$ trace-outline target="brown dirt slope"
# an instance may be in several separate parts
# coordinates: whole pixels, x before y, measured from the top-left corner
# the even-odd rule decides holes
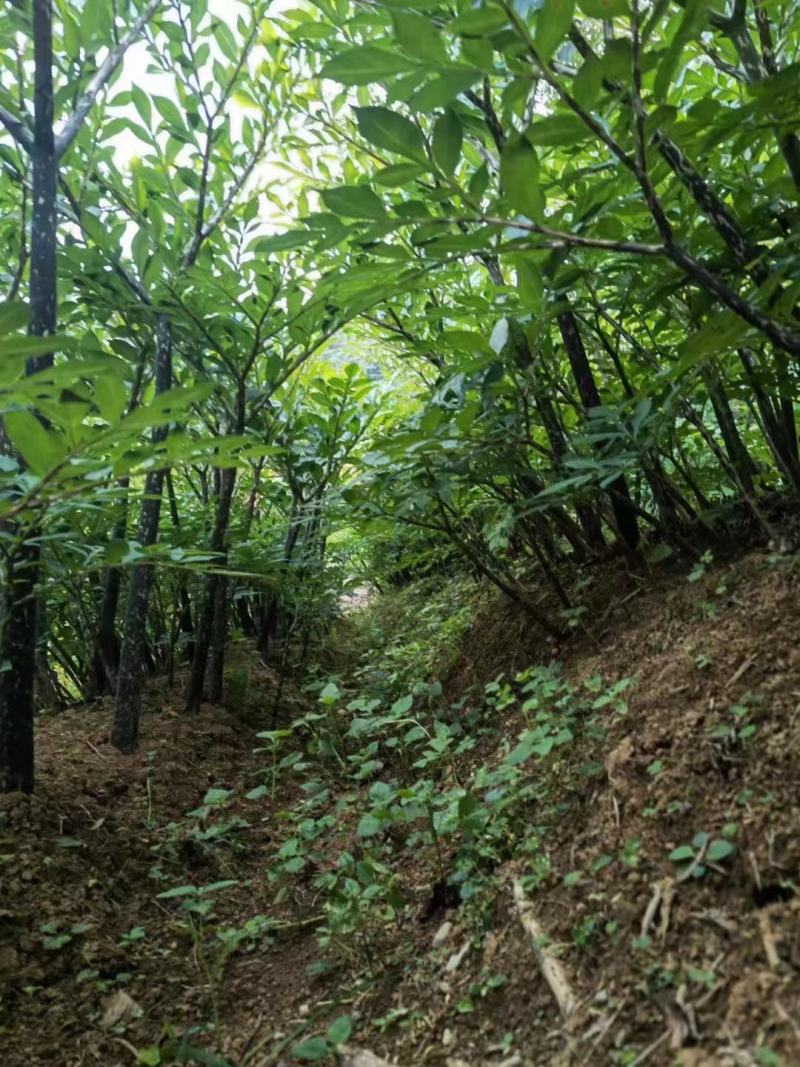
[[[300,787],[281,784],[275,801],[244,802],[268,758],[253,755],[253,722],[210,708],[189,722],[161,692],[159,710],[145,717],[141,750],[132,760],[116,755],[107,741],[107,709],[83,709],[39,723],[39,789],[32,801],[8,796],[0,805],[0,1064],[21,1067],[165,1063],[175,1034],[204,1025],[189,1043],[217,1050],[238,1067],[288,1063],[292,1039],[323,1031],[328,1020],[347,1010],[356,1022],[353,1041],[400,1065],[652,1065],[692,1067],[800,1065],[800,576],[792,560],[753,556],[689,582],[680,574],[658,581],[611,567],[597,576],[586,598],[596,627],[559,651],[566,670],[577,683],[599,673],[608,683],[636,674],[624,712],[610,704],[602,740],[582,742],[553,775],[564,822],[545,842],[549,867],[531,903],[544,937],[538,948],[561,965],[574,997],[574,1011],[563,1019],[512,897],[513,880],[527,871],[520,855],[496,873],[497,897],[481,928],[459,907],[430,908],[430,879],[411,853],[400,858],[411,904],[366,974],[361,961],[326,978],[306,970],[319,957],[313,923],[320,904],[310,889],[278,904],[263,869]],[[197,886],[229,879],[239,883],[220,897],[220,918],[235,927],[258,915],[271,929],[242,943],[220,978],[208,953],[181,928],[173,902],[156,898],[179,874]],[[448,688],[452,693],[554,653],[513,613],[501,608],[475,625]],[[185,817],[212,787],[235,790],[224,817],[244,820],[231,850],[206,849]],[[706,871],[696,879],[668,856],[701,833],[709,838],[693,848]],[[269,703],[270,681],[254,674],[247,679],[248,704]],[[512,707],[497,734],[514,735],[522,723]],[[465,781],[478,759],[492,763],[490,741],[462,769]],[[718,841],[736,846],[717,860]]]

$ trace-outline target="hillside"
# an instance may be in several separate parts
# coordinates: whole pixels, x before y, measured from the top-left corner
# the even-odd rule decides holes
[[[280,1064],[333,1055],[336,1045],[315,1042],[336,1019],[333,1036],[397,1065],[681,1064],[694,1066],[799,1063],[800,944],[798,940],[800,680],[798,573],[795,558],[752,554],[738,562],[657,578],[613,564],[593,576],[594,595],[607,600],[606,616],[551,654],[521,616],[484,589],[427,580],[347,614],[332,637],[332,654],[348,668],[320,705],[291,682],[275,741],[254,734],[268,728],[276,679],[239,647],[240,700],[186,720],[163,679],[151,684],[139,756],[128,761],[111,747],[101,705],[49,717],[41,729],[42,786],[33,798],[9,797],[2,809],[4,1063],[16,1067],[50,1064]],[[387,698],[407,679],[388,679],[392,668],[418,654],[448,666],[443,692],[419,686],[413,702]],[[545,978],[557,962],[557,999]],[[379,1063],[346,1054],[342,1063]],[[413,621],[408,605],[424,603]],[[412,719],[421,738],[408,740]]]

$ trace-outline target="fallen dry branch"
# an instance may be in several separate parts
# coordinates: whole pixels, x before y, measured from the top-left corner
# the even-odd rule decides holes
[[[563,1018],[568,1019],[575,1011],[578,1001],[566,972],[559,960],[546,951],[546,947],[548,940],[547,935],[539,923],[534,913],[533,907],[518,879],[513,882],[513,896],[521,922],[530,939],[540,970],[556,1001]]]
[[[341,1067],[394,1067],[394,1065],[388,1061],[367,1050],[356,1049],[346,1045],[340,1052],[340,1061]]]

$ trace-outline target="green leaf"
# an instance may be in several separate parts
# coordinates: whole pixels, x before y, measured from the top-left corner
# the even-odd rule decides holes
[[[600,19],[609,19],[620,16],[626,16],[629,12],[628,0],[577,0],[577,5],[584,14],[590,17]]]
[[[360,820],[357,829],[357,836],[362,837],[374,836],[382,830],[382,822],[375,815],[368,813],[363,816]]]
[[[148,1067],[157,1067],[161,1062],[161,1053],[158,1046],[153,1045],[137,1050],[137,1062]]]
[[[63,848],[83,848],[83,842],[76,838],[64,836],[57,839],[57,844]]]
[[[556,48],[565,37],[572,24],[575,0],[545,0],[544,5],[537,11],[534,39],[537,50],[544,60],[549,60]]]
[[[367,142],[378,147],[421,162],[427,162],[423,135],[417,126],[407,118],[385,107],[372,106],[355,108],[359,132]]]
[[[581,106],[587,109],[592,108],[601,92],[603,81],[603,68],[602,61],[592,53],[583,63],[572,83],[572,92],[574,97]]]
[[[311,1061],[320,1060],[326,1058],[330,1052],[329,1047],[325,1040],[321,1038],[311,1038],[295,1045],[292,1049],[292,1056],[297,1059]]]
[[[515,261],[517,287],[523,306],[537,309],[542,307],[544,299],[544,286],[541,274],[533,265],[522,257],[518,257]]]
[[[673,556],[673,549],[663,541],[654,545],[646,554],[647,562],[654,564],[663,561]]]
[[[481,72],[476,70],[466,70],[449,72],[435,78],[414,93],[408,100],[408,106],[413,110],[419,112],[429,112],[447,105],[482,77]]]
[[[149,97],[139,86],[134,84],[131,88],[131,93],[132,101],[144,123],[146,127],[150,128],[152,124],[152,110]]]
[[[706,21],[709,5],[707,0],[687,0],[682,18],[672,42],[660,63],[654,81],[654,94],[657,99],[662,100],[666,99],[670,84],[680,63],[684,48],[691,41],[699,38]]]
[[[125,383],[115,375],[105,375],[97,378],[95,382],[95,401],[102,417],[110,424],[115,424],[122,416],[127,408],[128,400],[128,395]]]
[[[493,6],[486,7],[474,7],[464,12],[449,23],[449,29],[453,32],[470,36],[479,36],[492,33],[504,27],[508,21],[507,15],[501,8]]]
[[[447,109],[435,122],[432,135],[432,154],[435,162],[446,175],[453,175],[457,167],[461,154],[463,139],[463,128],[460,120],[455,112],[451,109]]]
[[[528,760],[534,754],[534,744],[529,740],[522,739],[503,760],[504,764],[511,766],[516,766]]]
[[[500,169],[500,179],[504,194],[512,207],[532,220],[540,219],[544,209],[544,198],[539,185],[539,162],[535,150],[525,139],[517,138],[506,145],[501,156]]]
[[[8,336],[0,340],[0,359],[14,357],[32,358],[52,353],[71,346],[71,340],[62,335],[52,335],[50,336]]]
[[[416,12],[392,12],[392,21],[395,35],[401,47],[411,56],[435,64],[446,65],[449,59],[437,27],[426,17]]]
[[[174,101],[166,97],[158,95],[152,95],[151,99],[156,108],[168,125],[182,131],[185,127],[183,116]]]
[[[393,705],[391,709],[391,714],[395,716],[401,716],[406,714],[411,709],[413,702],[413,695],[407,694],[397,700]]]
[[[705,854],[705,859],[709,862],[714,863],[724,859],[731,855],[735,850],[735,845],[730,842],[723,839],[715,839],[710,844]]]
[[[100,42],[107,36],[110,29],[110,9],[106,0],[85,0],[79,23],[81,40],[86,51],[91,51],[91,46],[96,42]]]
[[[10,301],[0,304],[0,336],[2,336],[27,326],[29,319],[29,310],[27,305],[21,301]]]
[[[576,116],[569,114],[557,114],[537,119],[526,131],[525,138],[531,144],[537,146],[546,146],[575,145],[590,138],[592,135],[585,124]]]
[[[335,214],[350,218],[384,219],[385,215],[383,204],[373,191],[366,186],[340,186],[322,191],[321,196],[326,206]]]
[[[326,1036],[329,1043],[337,1047],[347,1041],[352,1031],[352,1024],[351,1017],[347,1015],[343,1015],[334,1020],[330,1025],[327,1030]]]
[[[182,885],[168,890],[158,894],[158,899],[171,899],[186,896],[195,896],[198,892],[197,887],[190,885]]]
[[[239,884],[239,880],[229,879],[225,879],[202,887],[199,891],[202,894],[208,894],[230,888]]]
[[[388,166],[375,173],[371,179],[375,184],[388,187],[398,187],[409,183],[427,172],[427,168],[419,164],[409,163],[402,163]]]
[[[471,176],[468,183],[468,195],[473,200],[480,200],[488,187],[489,181],[489,176],[488,167],[484,161],[480,166]]]
[[[291,230],[284,233],[268,237],[258,238],[251,246],[254,251],[263,252],[281,251],[294,249],[304,245],[315,239],[315,234],[308,230]]]
[[[260,785],[249,791],[244,795],[246,800],[257,800],[261,799],[268,794],[269,790],[266,785]]]
[[[322,703],[329,704],[335,703],[341,696],[341,691],[335,683],[330,682],[321,690],[319,699]]]
[[[406,58],[395,49],[390,50],[373,45],[364,45],[349,49],[325,63],[320,72],[320,77],[336,81],[346,85],[363,85],[382,80],[391,75],[416,69],[416,64]]]
[[[4,419],[6,433],[28,467],[37,475],[43,476],[58,466],[64,458],[66,453],[63,443],[53,432],[45,428],[36,416],[26,411],[15,411],[5,414]]]
[[[690,845],[683,845],[672,850],[669,855],[669,859],[674,863],[677,863],[694,859],[695,851]]]
[[[748,325],[732,311],[722,310],[710,316],[700,329],[688,336],[678,347],[677,352],[679,360],[671,369],[671,377],[678,377],[715,353],[732,348],[749,329]]]

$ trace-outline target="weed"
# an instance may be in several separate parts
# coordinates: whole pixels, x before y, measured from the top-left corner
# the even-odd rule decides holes
[[[708,833],[700,831],[694,836],[691,843],[678,846],[670,852],[669,858],[674,864],[686,863],[677,876],[679,881],[689,878],[699,879],[705,875],[709,867],[717,871],[725,873],[720,863],[735,853],[736,847],[730,840],[723,837],[713,839]]]

